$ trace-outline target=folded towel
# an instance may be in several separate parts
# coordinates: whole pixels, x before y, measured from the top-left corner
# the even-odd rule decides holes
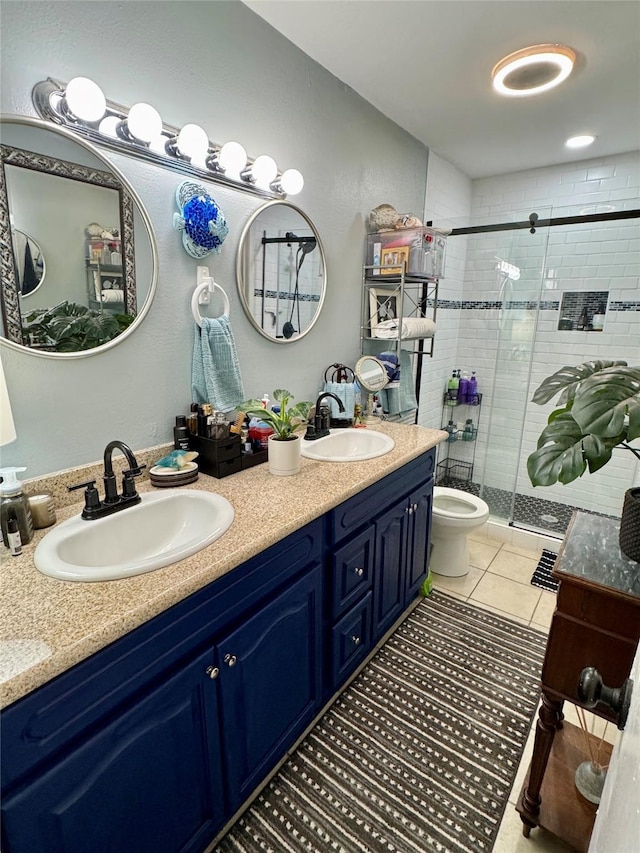
[[[397,388],[390,385],[378,393],[384,414],[399,415],[418,408],[414,385],[414,380],[410,353],[406,350],[400,350],[400,380]]]
[[[431,338],[435,335],[436,327],[435,323],[431,320],[427,318],[419,318],[405,317],[407,318],[387,320],[380,322],[373,331],[374,337],[385,339],[397,339],[399,335],[400,322],[402,325],[401,339]]]
[[[379,353],[377,357],[379,361],[383,364],[386,370],[389,382],[397,382],[400,378],[400,363],[396,354],[392,352],[386,352]]]
[[[208,402],[217,410],[228,412],[238,407],[245,398],[235,344],[229,320],[225,314],[217,318],[202,318],[202,329],[195,324],[195,332],[192,363],[192,400],[199,403]]]
[[[331,398],[325,398],[321,403],[329,405],[331,413],[331,418],[339,420],[349,420],[353,418],[356,399],[355,383],[348,383],[326,382],[324,390],[335,394],[343,403],[345,411],[340,413],[338,403]]]
[[[101,301],[106,303],[115,302],[123,302],[124,298],[124,293],[122,289],[110,289],[106,290],[103,290],[101,294]]]

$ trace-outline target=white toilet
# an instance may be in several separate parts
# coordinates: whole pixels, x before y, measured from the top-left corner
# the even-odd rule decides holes
[[[437,574],[454,577],[466,575],[469,571],[469,560],[467,542],[467,534],[484,524],[489,516],[489,506],[480,498],[460,490],[434,486],[432,522],[430,570]]]

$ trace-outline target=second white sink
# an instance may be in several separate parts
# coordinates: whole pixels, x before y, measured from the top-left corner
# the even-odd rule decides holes
[[[394,448],[394,440],[384,433],[368,429],[347,429],[332,430],[329,435],[312,441],[302,440],[302,448],[301,453],[303,457],[321,461],[340,462],[362,461],[384,455]]]
[[[143,493],[141,503],[97,520],[86,520],[76,516],[57,525],[39,543],[34,554],[35,565],[42,573],[62,580],[87,582],[120,579],[152,571],[179,561],[197,552],[221,537],[233,522],[234,509],[227,499],[218,494],[190,489],[166,489],[161,492]]]

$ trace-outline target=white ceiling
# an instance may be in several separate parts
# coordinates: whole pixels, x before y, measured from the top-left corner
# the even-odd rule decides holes
[[[297,46],[435,152],[449,160],[472,179],[640,149],[640,3],[636,0],[243,0],[252,9]],[[538,43],[565,43],[578,53],[578,62],[567,82],[545,94],[523,98],[506,98],[493,93],[490,77],[492,67],[507,53]],[[592,132],[598,138],[590,148],[570,151],[563,146],[568,136]]]

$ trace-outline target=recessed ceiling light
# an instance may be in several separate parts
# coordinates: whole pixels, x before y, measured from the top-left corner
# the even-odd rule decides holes
[[[566,140],[565,146],[569,148],[580,148],[585,147],[592,144],[595,140],[596,136],[585,134],[587,135],[580,135],[572,137]]]
[[[508,96],[521,97],[541,93],[558,85],[566,79],[572,71],[577,55],[571,48],[556,44],[542,44],[521,49],[503,58],[492,70],[493,87],[499,93]]]

